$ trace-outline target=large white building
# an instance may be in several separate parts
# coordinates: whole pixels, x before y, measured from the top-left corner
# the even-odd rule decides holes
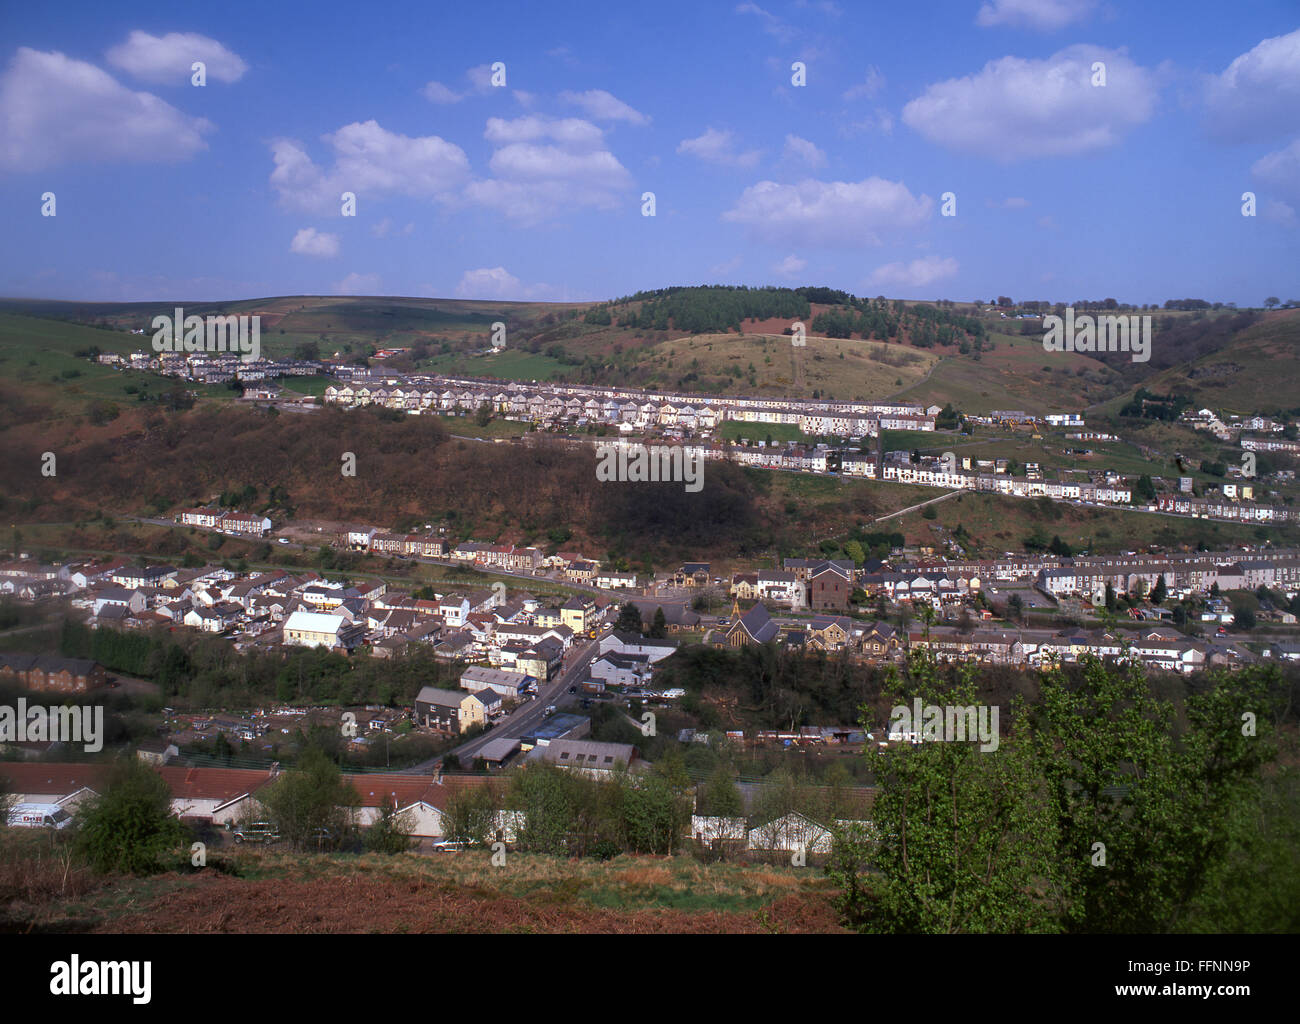
[[[291,645],[333,648],[351,648],[359,642],[365,627],[351,623],[343,615],[298,610],[290,614],[283,625],[283,643]]]

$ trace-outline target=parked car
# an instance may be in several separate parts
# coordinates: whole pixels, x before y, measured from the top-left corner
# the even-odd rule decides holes
[[[464,842],[444,839],[434,842],[431,848],[436,852],[458,852],[467,849],[469,844]]]
[[[323,827],[315,829],[309,834],[308,843],[319,850],[328,850],[336,848],[339,844],[341,837],[332,829]]]
[[[239,844],[246,842],[258,842],[268,845],[283,839],[278,830],[271,822],[256,822],[242,827],[236,828],[233,835],[234,843]]]

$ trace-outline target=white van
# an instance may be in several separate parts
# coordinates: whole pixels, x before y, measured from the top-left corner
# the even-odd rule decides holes
[[[14,805],[9,814],[8,823],[10,827],[26,827],[35,828],[46,827],[63,830],[71,825],[72,819],[67,810],[57,804],[31,803],[22,803]]]

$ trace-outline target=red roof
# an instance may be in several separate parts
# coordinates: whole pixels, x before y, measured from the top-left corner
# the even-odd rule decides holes
[[[175,798],[229,800],[258,790],[271,781],[273,775],[267,770],[205,767],[189,767],[181,765],[169,765],[158,769]]]
[[[395,798],[399,809],[421,801],[444,811],[451,796],[463,790],[498,781],[486,776],[444,776],[440,784],[434,776],[411,775],[394,773],[369,773],[348,776],[349,781],[358,794],[362,807],[378,807]]]
[[[108,775],[108,766],[95,764],[45,763],[2,763],[0,767],[0,776],[8,780],[9,788],[16,793],[43,793],[69,795],[85,786],[101,792]]]

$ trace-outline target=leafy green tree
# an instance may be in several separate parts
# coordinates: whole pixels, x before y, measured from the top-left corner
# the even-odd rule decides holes
[[[1042,673],[1040,702],[1032,707],[1014,703],[1009,736],[1004,728],[997,751],[983,753],[972,743],[925,742],[914,748],[865,751],[880,788],[871,813],[875,833],[864,841],[839,835],[828,870],[840,886],[840,911],[860,929],[882,931],[1046,931],[1144,933],[1218,929],[1212,913],[1224,907],[1224,884],[1248,905],[1234,907],[1234,918],[1283,930],[1296,917],[1295,906],[1280,906],[1276,891],[1300,892],[1300,873],[1286,843],[1297,831],[1285,812],[1299,803],[1295,778],[1262,771],[1277,755],[1272,723],[1281,712],[1286,687],[1277,668],[1253,667],[1212,676],[1207,687],[1187,697],[1180,711],[1156,696],[1135,659],[1111,666],[1091,657],[1069,678],[1057,670]],[[974,667],[962,665],[945,678],[927,653],[909,657],[899,702],[975,705]],[[1252,888],[1241,869],[1253,851],[1279,866],[1279,877]]]
[[[327,829],[336,834],[344,833],[350,824],[350,810],[357,804],[357,793],[342,775],[337,765],[318,747],[308,746],[296,769],[282,774],[262,791],[258,798],[283,836],[297,848],[308,848],[320,830]]]
[[[625,602],[620,608],[618,617],[615,624],[615,629],[624,632],[641,633],[643,629],[643,624],[640,612],[635,605],[630,602]]]
[[[1186,731],[1175,735],[1173,705],[1153,696],[1141,666],[1132,660],[1114,669],[1091,657],[1084,664],[1081,679],[1069,683],[1053,672],[1043,675],[1042,698],[1031,726],[1055,826],[1057,850],[1044,877],[1061,926],[1069,931],[1142,933],[1178,931],[1184,914],[1203,893],[1244,823],[1241,809],[1259,806],[1261,769],[1274,755],[1269,717],[1278,683],[1276,670],[1245,669],[1231,676],[1217,675],[1210,690],[1190,695],[1185,703]],[[1259,730],[1247,736],[1242,721],[1243,710],[1252,711]]]
[[[368,851],[391,855],[406,852],[413,846],[412,838],[415,822],[410,811],[399,812],[394,800],[385,800],[381,806],[380,817],[364,834],[364,846]]]
[[[446,839],[478,846],[486,846],[495,838],[497,817],[501,807],[501,798],[496,788],[490,785],[474,785],[458,790],[449,798],[443,818]]]
[[[0,776],[0,825],[7,825],[10,813],[16,802],[16,795],[10,787],[8,781],[4,776]],[[3,840],[4,832],[0,832],[0,840]]]
[[[652,625],[649,634],[649,638],[665,638],[667,634],[666,618],[662,607],[657,607],[652,621]]]
[[[676,847],[683,828],[683,817],[689,823],[689,807],[668,779],[658,774],[652,774],[633,780],[630,776],[623,792],[622,823],[627,845],[633,852],[644,853],[671,854]]]
[[[729,770],[723,765],[719,764],[702,788],[699,797],[702,814],[726,817],[737,817],[743,814],[744,806],[741,794],[735,783]]]
[[[1018,729],[1024,712],[1017,706],[1010,737],[1002,730],[997,751],[982,751],[975,742],[924,742],[918,746],[881,749],[869,744],[865,755],[881,788],[872,808],[873,839],[864,858],[862,837],[839,835],[828,870],[841,886],[841,907],[847,917],[863,930],[883,932],[1037,932],[1054,930],[1050,909],[1030,895],[1041,883],[1041,873],[1053,854],[1054,823],[1046,805],[1038,797],[1039,777],[1032,750]],[[922,651],[909,659],[905,676],[894,680],[899,686],[898,703],[908,706],[918,696],[924,704],[977,706],[973,666],[960,666],[955,681],[945,680],[933,657]],[[866,907],[856,865],[866,859],[879,874],[870,884],[871,904]]]
[[[164,868],[167,857],[177,853],[187,837],[186,829],[171,812],[171,791],[161,776],[142,762],[129,756],[112,765],[103,794],[89,799],[78,810],[74,847],[98,873],[121,872],[142,875],[156,873]]]
[[[525,851],[560,855],[570,852],[577,823],[577,808],[573,783],[575,778],[556,766],[544,763],[529,763],[513,774],[507,796],[507,808],[524,812],[518,832],[518,846]]]
[[[1163,572],[1158,578],[1156,583],[1152,590],[1150,598],[1153,605],[1162,605],[1167,598],[1167,586]]]

